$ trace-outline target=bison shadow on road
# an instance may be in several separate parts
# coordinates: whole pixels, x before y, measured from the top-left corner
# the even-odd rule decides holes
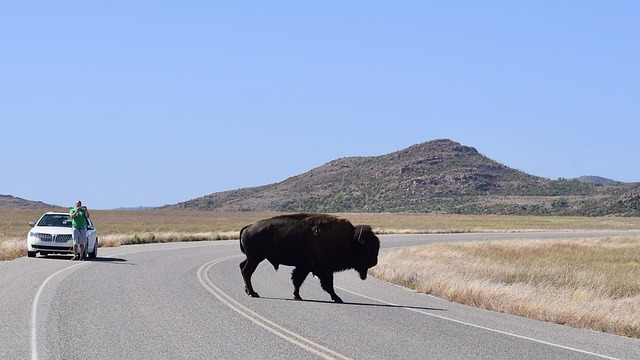
[[[96,257],[98,258],[88,260],[86,261],[92,262],[111,263],[126,263],[128,260],[122,258],[106,257]]]
[[[288,298],[261,297],[261,299],[271,300],[286,301],[313,303],[334,304],[338,305],[355,306],[362,306],[373,307],[388,308],[411,309],[415,310],[432,311],[449,311],[446,309],[436,308],[404,305],[392,304],[370,303],[363,303],[349,302],[337,303],[333,301],[329,300],[306,300],[308,299],[299,300]]]
[[[128,260],[122,258],[106,257],[97,257],[93,259],[88,259],[84,261],[88,263],[92,262],[109,263],[126,263]],[[38,256],[36,260],[54,260],[71,261],[72,256],[70,255],[55,255],[52,254],[44,256]],[[81,261],[73,261],[71,262],[77,263],[81,263]]]

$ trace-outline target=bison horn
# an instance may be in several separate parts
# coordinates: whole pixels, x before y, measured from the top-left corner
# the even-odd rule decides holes
[[[365,226],[361,226],[361,227],[358,238],[358,243],[362,245],[363,243],[364,245],[364,240],[362,239],[362,235],[364,227]]]

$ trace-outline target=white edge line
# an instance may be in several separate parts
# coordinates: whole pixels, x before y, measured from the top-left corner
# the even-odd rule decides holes
[[[40,286],[37,291],[32,304],[31,317],[31,356],[32,360],[38,360],[37,341],[37,314],[39,299],[43,290],[47,284],[52,278],[61,273],[70,269],[87,264],[90,262],[82,262],[60,270],[52,274],[48,277],[45,280]],[[185,249],[190,249],[192,246],[176,246],[168,249],[133,249],[133,251],[125,251],[121,253],[108,256],[104,256],[104,258],[110,258],[117,256],[154,251]],[[207,244],[201,246],[203,247],[211,244]],[[193,246],[194,247],[201,247],[199,246]]]
[[[39,300],[41,294],[47,283],[54,277],[59,274],[63,272],[81,265],[86,263],[80,263],[60,270],[50,275],[40,286],[36,294],[32,305],[31,316],[31,358],[34,360],[38,360],[37,343],[37,312]]]
[[[530,341],[564,349],[585,354],[599,357],[611,360],[620,360],[620,359],[596,353],[570,347],[549,342],[529,337],[495,329],[474,324],[438,315],[421,310],[408,307],[403,307],[400,305],[388,302],[382,300],[367,296],[336,286],[335,287],[341,290],[352,294],[358,296],[385,304],[401,307],[407,310],[416,312],[425,315],[456,323],[480,329],[505,335]]]

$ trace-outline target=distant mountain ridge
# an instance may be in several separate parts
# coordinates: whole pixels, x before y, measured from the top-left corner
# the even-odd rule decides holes
[[[575,179],[576,180],[580,182],[599,185],[605,185],[620,184],[621,182],[614,180],[601,177],[597,176],[582,176]]]
[[[441,139],[418,144],[390,154],[370,157],[350,157],[338,159],[304,173],[274,184],[215,193],[162,208],[179,210],[192,209],[223,211],[253,211],[264,210],[294,212],[301,211],[330,212],[407,212],[475,214],[605,215],[640,215],[640,209],[636,204],[640,197],[634,184],[624,184],[613,181],[594,182],[593,178],[578,180],[551,180],[531,175],[508,167],[484,156],[474,148],[446,139]]]
[[[325,212],[403,212],[473,214],[550,215],[602,216],[607,215],[640,216],[640,183],[624,183],[596,176],[584,176],[574,179],[552,180],[531,175],[508,167],[484,156],[474,148],[446,139],[441,139],[414,145],[402,150],[381,156],[340,158],[303,173],[274,184],[215,193],[161,208],[173,210],[250,211],[262,210],[292,212],[302,211]],[[0,209],[38,209],[59,208],[59,206],[19,198],[9,195],[0,195]]]
[[[59,206],[43,203],[45,202],[28,200],[9,195],[0,195],[0,209],[45,209],[58,208]]]

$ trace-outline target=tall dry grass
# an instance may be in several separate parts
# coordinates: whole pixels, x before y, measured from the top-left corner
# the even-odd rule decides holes
[[[208,232],[186,233],[178,232],[163,231],[159,232],[145,232],[124,234],[124,233],[107,234],[99,237],[99,247],[116,247],[122,245],[149,243],[182,242],[189,241],[201,241],[224,240],[238,238],[239,233],[237,231],[223,232]]]
[[[18,239],[7,239],[0,242],[0,261],[10,260],[27,255],[26,254],[26,240]]]
[[[378,265],[370,270],[373,275],[381,279],[460,303],[535,319],[632,337],[640,338],[640,237],[615,237],[613,238],[534,241],[504,241],[473,243],[438,244],[421,247],[392,250],[380,254]]]

